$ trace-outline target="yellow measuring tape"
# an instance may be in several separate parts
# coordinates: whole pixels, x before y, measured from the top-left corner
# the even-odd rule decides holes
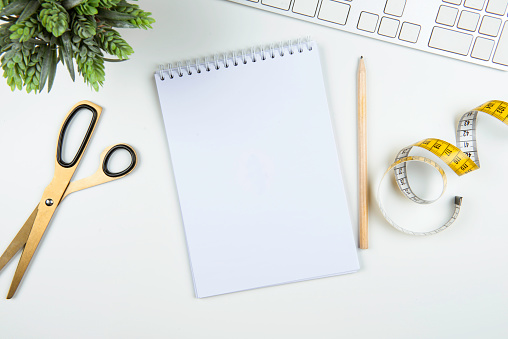
[[[458,125],[456,135],[456,142],[457,146],[442,140],[434,138],[428,138],[402,149],[397,155],[393,164],[387,169],[382,178],[377,190],[377,201],[381,211],[386,220],[394,227],[400,231],[413,235],[428,235],[435,234],[442,231],[447,228],[457,219],[460,209],[462,198],[456,196],[454,210],[452,215],[446,223],[431,231],[425,232],[412,231],[404,228],[396,224],[387,214],[381,202],[380,195],[380,190],[381,184],[388,173],[393,170],[396,182],[400,190],[406,197],[414,202],[421,204],[429,204],[434,202],[442,196],[446,188],[447,179],[444,170],[435,162],[427,158],[419,156],[408,156],[413,147],[419,147],[431,152],[438,157],[450,167],[456,174],[460,176],[480,168],[476,139],[476,123],[478,112],[483,112],[489,114],[508,125],[508,103],[502,101],[494,100],[486,103],[464,114],[461,118]],[[443,182],[443,186],[441,194],[438,198],[431,200],[426,200],[419,197],[412,191],[408,181],[406,163],[413,161],[419,161],[429,165],[437,170],[441,175]]]

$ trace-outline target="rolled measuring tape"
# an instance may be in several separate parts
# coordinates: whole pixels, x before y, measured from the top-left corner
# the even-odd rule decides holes
[[[393,164],[386,170],[378,186],[376,196],[377,202],[384,217],[393,227],[402,232],[412,235],[430,235],[438,233],[448,228],[457,219],[460,209],[462,201],[462,197],[455,197],[453,213],[447,222],[431,231],[423,232],[413,231],[404,228],[396,224],[387,214],[382,204],[380,197],[380,191],[381,185],[388,173],[392,171],[400,191],[409,199],[414,202],[420,204],[429,204],[435,202],[442,196],[446,189],[447,180],[444,170],[435,162],[425,157],[419,156],[410,156],[409,153],[413,147],[420,147],[432,153],[438,157],[458,175],[460,176],[478,169],[480,166],[477,148],[476,137],[476,124],[478,112],[484,112],[496,118],[506,124],[508,124],[508,103],[502,101],[494,100],[486,103],[464,114],[461,118],[458,125],[456,133],[456,142],[457,146],[442,140],[434,138],[428,138],[402,149],[397,155]],[[440,196],[435,199],[431,200],[422,199],[414,193],[409,184],[406,164],[412,161],[422,162],[434,168],[440,173],[443,183],[442,190]]]

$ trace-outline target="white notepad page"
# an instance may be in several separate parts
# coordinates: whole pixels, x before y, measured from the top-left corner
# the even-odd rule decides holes
[[[315,43],[284,47],[284,56],[279,56],[280,49],[265,52],[266,59],[262,61],[258,50],[255,63],[250,56],[238,57],[238,67],[229,59],[227,69],[222,61],[216,60],[219,70],[212,61],[208,72],[202,63],[199,74],[195,66],[173,70],[171,80],[167,70],[155,77],[168,140],[184,226],[196,294],[199,298],[262,287],[337,275],[357,271],[359,267],[356,250],[323,81],[319,55]]]

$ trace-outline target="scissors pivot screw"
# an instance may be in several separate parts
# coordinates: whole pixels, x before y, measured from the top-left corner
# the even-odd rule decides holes
[[[46,205],[48,206],[52,206],[54,203],[55,202],[51,199],[47,199],[45,202]]]

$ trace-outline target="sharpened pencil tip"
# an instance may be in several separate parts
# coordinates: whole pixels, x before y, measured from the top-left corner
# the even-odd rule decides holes
[[[363,59],[363,56],[361,56],[361,59]]]

